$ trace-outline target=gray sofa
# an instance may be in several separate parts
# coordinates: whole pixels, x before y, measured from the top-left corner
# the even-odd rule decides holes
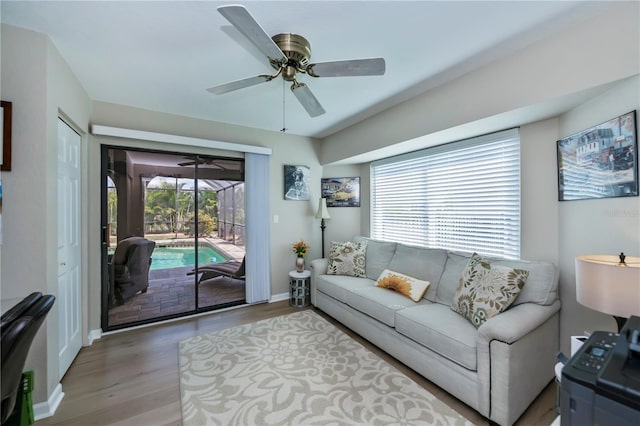
[[[501,425],[512,425],[554,376],[555,357],[559,347],[559,325],[558,270],[553,264],[543,262],[496,260],[491,263],[529,270],[529,276],[519,295],[507,310],[488,320],[478,328],[450,308],[462,273],[471,256],[438,249],[428,249],[355,237],[354,241],[366,242],[366,278],[327,274],[328,259],[312,260],[311,303],[471,407],[490,420]],[[416,302],[396,292],[376,286],[376,280],[386,268],[431,283],[422,300]]]

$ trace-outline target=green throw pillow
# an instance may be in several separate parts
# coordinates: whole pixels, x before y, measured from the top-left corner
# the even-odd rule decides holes
[[[366,277],[365,266],[366,246],[366,242],[332,242],[328,263],[327,274],[340,275],[345,275],[357,277]]]
[[[529,271],[520,269],[512,269],[505,266],[493,264],[474,253],[467,264],[462,274],[456,291],[451,309],[465,317],[478,329],[484,322],[504,311],[513,303],[523,287],[529,275]]]

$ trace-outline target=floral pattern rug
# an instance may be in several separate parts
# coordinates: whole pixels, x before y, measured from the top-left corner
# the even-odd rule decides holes
[[[183,340],[179,344],[180,381],[183,426],[224,425],[380,425],[399,424],[422,425],[472,425],[466,419],[396,369],[310,309]]]

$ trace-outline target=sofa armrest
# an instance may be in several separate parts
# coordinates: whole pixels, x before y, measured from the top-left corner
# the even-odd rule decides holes
[[[489,418],[500,424],[512,424],[554,375],[553,367],[556,361],[555,356],[559,348],[559,319],[560,301],[556,301],[547,306],[530,303],[513,306],[506,311],[487,321],[478,329],[477,346],[479,405],[490,414]]]
[[[556,300],[553,304],[545,306],[532,303],[526,303],[509,308],[504,312],[486,321],[478,330],[478,348],[481,345],[487,346],[492,340],[497,340],[506,343],[512,343],[531,332],[560,310],[560,302]]]
[[[311,276],[311,283],[310,294],[311,302],[315,307],[316,295],[316,284],[318,276],[326,274],[327,269],[328,265],[328,258],[322,258],[320,259],[315,259],[310,262]]]

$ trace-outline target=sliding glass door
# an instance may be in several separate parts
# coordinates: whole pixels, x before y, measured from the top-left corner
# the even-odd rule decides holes
[[[108,330],[244,303],[245,299],[244,264],[244,160],[139,150],[104,146],[102,150],[103,176],[103,305],[102,328]]]

